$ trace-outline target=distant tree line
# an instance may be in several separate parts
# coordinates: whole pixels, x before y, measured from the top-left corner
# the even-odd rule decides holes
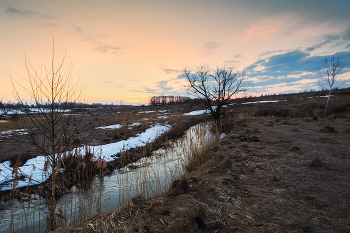
[[[12,103],[11,101],[5,103],[0,100],[0,116],[5,114],[11,110],[23,111],[24,113],[26,110],[30,111],[30,109],[39,108],[44,109],[48,109],[52,108],[52,105],[55,109],[68,110],[75,110],[91,108],[94,109],[100,109],[115,108],[123,106],[133,106],[131,105],[120,105],[110,104],[94,103],[90,103],[68,102],[64,102],[56,103],[52,104],[48,102],[43,104],[39,103],[31,104],[27,102],[16,102]]]
[[[149,103],[150,105],[154,106],[167,105],[171,105],[185,103],[190,103],[198,101],[189,97],[183,96],[154,96],[150,98]]]

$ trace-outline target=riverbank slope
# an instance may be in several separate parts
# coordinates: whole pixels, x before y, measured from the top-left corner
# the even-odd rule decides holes
[[[140,196],[132,198],[127,206],[109,214],[98,214],[79,224],[68,228],[55,230],[58,232],[270,232],[274,231],[285,232],[350,232],[350,152],[349,148],[350,136],[350,117],[345,112],[345,117],[330,116],[326,117],[290,117],[276,116],[254,117],[250,114],[242,117],[232,130],[211,152],[212,158],[198,169],[173,182],[172,186],[167,192],[147,200]]]

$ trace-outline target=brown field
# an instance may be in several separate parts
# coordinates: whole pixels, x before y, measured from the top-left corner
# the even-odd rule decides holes
[[[350,89],[340,91],[331,98],[331,109],[327,115],[323,115],[325,99],[321,97],[309,98],[313,93],[275,97],[288,100],[283,102],[245,105],[240,105],[227,113],[223,125],[228,134],[221,142],[212,148],[210,160],[196,170],[175,181],[169,190],[155,197],[146,200],[141,196],[133,197],[127,206],[109,214],[98,214],[75,226],[59,230],[56,232],[350,232],[350,120]],[[262,100],[255,98],[250,101]]]
[[[228,135],[206,153],[206,162],[196,170],[190,172],[174,182],[168,191],[146,200],[141,196],[133,197],[128,205],[111,213],[96,215],[74,226],[56,230],[56,232],[350,232],[350,89],[335,91],[331,99],[329,112],[324,116],[325,98],[321,97],[325,93],[319,92],[292,94],[233,100],[236,103],[266,100],[288,100],[275,103],[235,104],[228,106],[222,123],[223,131]],[[140,110],[136,108],[123,111],[118,115],[119,110],[91,112],[83,122],[84,127],[79,134],[80,141],[86,139],[92,146],[127,138],[147,129],[147,122],[132,130],[120,129],[115,131],[95,130],[95,127],[126,122],[135,123],[146,117],[152,119],[148,114],[136,115]],[[3,160],[14,157],[14,147],[18,153],[24,153],[28,150],[25,146],[20,151],[18,147],[26,141],[25,136],[15,136],[1,142]],[[175,107],[167,106],[169,115],[177,115],[194,110],[189,104]],[[186,121],[185,117],[174,117],[173,122]],[[166,138],[160,138],[157,143],[165,142]],[[148,106],[142,111],[149,111],[153,109]],[[139,153],[130,152],[130,158]]]
[[[105,166],[97,161],[91,161],[73,156],[64,157],[63,162],[60,166],[65,169],[58,182],[60,188],[56,190],[55,194],[57,197],[67,193],[72,186],[78,183],[87,185],[97,173],[100,174],[100,168],[103,167],[103,174],[109,174],[114,170],[125,166],[140,159],[141,157],[150,156],[152,151],[165,147],[172,141],[182,136],[188,128],[199,123],[209,119],[207,115],[197,116],[183,116],[183,113],[198,109],[198,106],[191,104],[186,105],[166,106],[152,106],[124,107],[108,109],[99,109],[86,111],[82,113],[68,113],[75,114],[70,123],[73,127],[78,124],[77,130],[74,131],[74,136],[70,143],[70,148],[78,147],[82,145],[93,146],[106,144],[116,142],[127,139],[145,131],[152,125],[159,124],[163,125],[167,124],[172,125],[172,129],[162,135],[153,142],[148,144],[144,147],[140,147],[123,152],[121,156],[117,150],[115,155],[120,158],[116,159]],[[36,147],[28,135],[22,135],[18,133],[12,133],[11,136],[1,138],[0,162],[11,161],[11,167],[24,165],[28,159],[33,158],[43,154]],[[43,190],[40,186],[46,187],[50,185],[50,179],[41,185],[35,185],[18,189],[19,192],[12,192],[13,190],[4,191],[0,192],[0,198],[6,200],[10,199],[14,196],[21,198],[25,193],[38,194],[47,197],[48,193],[41,190]],[[29,128],[25,113],[8,119],[0,123],[0,131]],[[123,126],[118,129],[99,129],[96,127],[114,125],[119,124]],[[34,133],[40,136],[40,132],[34,129]],[[133,123],[139,123],[141,124],[132,126]],[[78,167],[83,170],[77,170]],[[21,179],[20,175],[17,179]]]
[[[105,109],[87,110],[83,112],[72,112],[75,116],[70,123],[74,126],[78,124],[77,130],[71,143],[71,147],[79,146],[83,144],[90,146],[101,145],[124,140],[137,134],[143,132],[153,124],[166,124],[164,123],[172,124],[184,120],[183,113],[191,111],[197,107],[193,105],[183,105],[181,106],[170,106],[160,107],[156,106],[124,107],[109,109]],[[1,139],[0,144],[1,148],[0,153],[0,162],[11,160],[15,162],[18,156],[23,164],[29,159],[41,155],[27,135],[20,135],[15,132],[12,136]],[[0,121],[0,131],[23,129],[27,127],[24,122],[25,114]],[[107,129],[95,129],[98,127],[112,125],[121,124],[123,128],[109,130]],[[142,124],[135,126],[129,126],[137,122]],[[149,113],[146,111],[155,111]],[[168,110],[165,112],[162,110]],[[165,116],[168,118],[163,118]]]

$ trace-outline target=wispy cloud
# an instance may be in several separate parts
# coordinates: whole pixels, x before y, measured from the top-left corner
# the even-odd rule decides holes
[[[83,40],[91,42],[93,45],[93,50],[96,51],[104,53],[108,53],[109,52],[115,54],[120,54],[120,52],[121,48],[118,46],[116,46],[104,43],[100,41],[101,38],[105,38],[103,36],[97,35],[93,33],[87,33],[83,31],[80,27],[76,26],[75,26],[74,30],[80,37]]]
[[[104,83],[108,83],[109,84],[114,82],[108,81],[104,81]]]
[[[35,17],[49,20],[54,19],[55,19],[55,17],[51,15],[43,14],[41,14],[35,11],[27,10],[23,10],[13,7],[8,7],[6,8],[5,9],[5,13],[12,16],[22,17],[29,18],[35,18]]]
[[[168,85],[168,81],[159,81],[157,86],[163,91],[169,91],[173,89],[173,87],[166,86]]]
[[[130,90],[127,91],[133,92],[144,93],[145,91],[134,89]]]
[[[332,48],[343,45],[345,42],[350,40],[350,27],[338,34],[330,34],[323,36],[324,41],[320,43],[313,46],[307,48],[306,51],[309,52],[310,52],[316,49],[320,48],[325,45],[328,44],[333,43],[331,42],[338,41],[330,48]],[[345,47],[348,48],[348,47],[349,46]]]
[[[344,31],[342,39],[343,38],[345,40],[350,40],[350,27],[348,28],[346,28],[348,29]]]
[[[265,51],[259,54],[258,57],[262,57],[268,55],[279,53],[285,52],[285,50],[268,50],[266,51]]]
[[[180,72],[180,70],[174,69],[165,68],[161,68],[161,70],[167,74],[178,73]]]
[[[339,41],[337,42],[333,45],[329,48],[334,48],[339,47],[345,44],[344,42]]]
[[[186,79],[184,75],[183,74],[179,74],[176,78],[177,79]]]
[[[327,35],[325,36],[324,37],[325,41],[316,45],[312,46],[307,48],[306,51],[310,52],[316,49],[321,48],[321,47],[334,41],[339,39],[341,37],[338,35]]]
[[[292,93],[299,92],[303,90],[312,89],[314,89],[318,87],[317,80],[305,80],[305,82],[295,81],[297,82],[286,82],[261,86],[256,86],[249,88],[250,92],[259,94],[262,93],[266,94],[267,93]]]
[[[104,53],[111,52],[111,53],[115,53],[120,50],[120,47],[118,46],[114,46],[107,44],[105,44],[98,42],[95,47],[94,50],[97,51]]]
[[[170,80],[166,81],[164,80],[157,82],[157,83],[155,88],[151,88],[145,87],[135,90],[129,90],[129,91],[145,93],[150,94],[154,96],[159,95],[183,95],[183,88],[182,88],[178,90],[171,85],[175,85],[176,86],[173,81],[174,80]]]
[[[145,88],[145,92],[147,93],[156,95],[158,91],[159,90],[155,89]]]
[[[45,24],[41,24],[41,26],[49,28],[58,27],[58,25],[54,23],[43,23]]]
[[[319,79],[317,72],[322,63],[327,56],[310,56],[309,52],[304,52],[299,50],[295,50],[281,54],[275,55],[262,59],[247,67],[248,76],[247,80],[253,82],[257,86],[264,86],[273,85],[279,88],[283,84],[285,87],[300,84],[306,85],[315,82]],[[346,69],[350,69],[350,52],[341,52],[334,54],[337,57],[344,57],[344,64]],[[300,81],[304,79],[309,82]]]
[[[222,63],[228,65],[233,65],[241,62],[234,60],[226,60]]]
[[[209,42],[204,45],[204,48],[212,50],[218,48],[216,47],[220,47],[219,46],[218,42],[212,41]]]
[[[244,35],[242,38],[242,42],[247,43],[245,42],[260,40],[267,40],[278,37],[282,34],[285,34],[285,32],[290,32],[290,28],[292,20],[291,20],[293,16],[291,15],[286,14],[280,15],[277,14],[271,17],[267,18],[266,18],[255,23],[249,28],[245,31]]]

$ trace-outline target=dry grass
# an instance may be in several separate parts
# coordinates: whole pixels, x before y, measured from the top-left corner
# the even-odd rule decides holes
[[[284,102],[263,107],[257,105],[245,106],[247,111],[236,109],[226,115],[222,124],[223,132],[232,132],[220,144],[204,150],[193,149],[194,153],[189,158],[188,171],[194,171],[173,182],[168,192],[147,199],[153,191],[148,188],[148,180],[139,176],[141,196],[132,198],[126,206],[112,213],[102,215],[96,214],[73,227],[65,228],[61,232],[185,232],[192,230],[199,232],[214,232],[223,228],[228,232],[236,230],[264,231],[284,231],[289,228],[302,232],[311,229],[323,229],[321,225],[315,226],[310,223],[311,215],[316,213],[323,214],[338,208],[345,212],[341,204],[331,202],[322,209],[318,209],[318,205],[328,198],[329,193],[325,196],[315,197],[315,194],[305,194],[313,188],[317,188],[329,179],[326,174],[336,171],[331,169],[323,171],[324,166],[308,167],[315,154],[321,154],[320,160],[328,166],[331,161],[339,172],[343,171],[344,165],[337,160],[342,160],[345,165],[349,152],[344,150],[337,156],[334,152],[344,148],[343,141],[349,138],[337,127],[332,125],[342,114],[349,115],[348,110],[341,106],[340,111],[327,118],[321,117],[323,99],[313,100],[305,97],[293,102],[293,106],[284,105]],[[155,143],[147,145],[149,151],[160,145],[168,145],[173,136],[182,135],[179,127]],[[338,134],[332,133],[326,139],[320,130],[328,124],[338,130]],[[311,220],[320,221],[324,225],[331,224],[333,212],[330,216],[322,215],[322,219]],[[123,116],[113,123],[127,121],[127,117]],[[157,117],[156,113],[142,114],[151,116],[152,120]],[[180,121],[180,117],[167,120],[173,122]],[[304,184],[300,179],[308,180],[310,187]],[[298,194],[301,184],[303,188],[303,194]],[[298,148],[294,145],[300,138],[304,139],[298,143]],[[291,195],[283,190],[294,190]],[[335,141],[335,137],[342,137],[339,142]],[[139,154],[147,155],[142,148]],[[327,189],[323,189],[319,192],[332,192]],[[317,172],[317,179],[311,175]],[[134,164],[131,169],[139,169]],[[342,124],[348,124],[345,118]],[[343,189],[336,195],[342,195]],[[341,225],[343,231],[347,226]],[[343,195],[342,200],[348,201]],[[278,215],[272,214],[279,210]],[[318,151],[322,147],[325,151]],[[308,117],[300,119],[295,117]],[[161,180],[155,181],[160,184]],[[318,179],[324,177],[323,181]],[[308,175],[300,178],[304,174]]]
[[[326,133],[339,143],[335,144],[314,142],[313,140],[321,137],[325,133],[320,131],[324,126],[329,125],[340,132],[343,126],[349,127],[349,120],[341,118],[336,119],[321,118],[317,121],[306,122],[304,118],[288,119],[289,124],[285,124],[274,117],[266,118],[246,118],[244,122],[245,126],[239,126],[223,140],[217,148],[212,150],[212,158],[196,170],[174,181],[168,191],[149,199],[140,196],[132,198],[128,205],[112,213],[100,215],[72,227],[59,230],[56,232],[236,232],[349,232],[349,190],[346,185],[349,178],[348,166],[349,162],[347,141],[349,133]],[[272,121],[274,125],[267,127],[263,125]],[[300,131],[291,131],[295,127],[299,127]],[[260,140],[244,140],[255,137]]]
[[[63,158],[61,165],[65,168],[64,173],[59,173],[57,179],[55,192],[57,197],[56,209],[57,211],[56,216],[57,226],[68,226],[84,220],[94,214],[101,211],[101,195],[103,175],[103,168],[106,164],[101,160],[92,160],[92,154],[87,151],[87,156],[75,156],[69,155]],[[46,208],[47,200],[45,197],[49,196],[48,188],[51,184],[50,179],[47,181],[37,186],[17,188],[17,181],[21,178],[18,168],[20,164],[19,158],[14,165],[12,175],[14,180],[12,190],[8,191],[7,198],[4,195],[1,200],[0,205],[4,208],[0,217],[1,226],[9,232],[32,232],[44,232],[47,225],[48,212]],[[70,187],[74,184],[75,195],[63,196],[71,191]],[[91,182],[98,173],[98,182]],[[6,221],[1,221],[6,216]],[[8,225],[5,224],[7,221]]]
[[[188,163],[185,166],[187,172],[191,172],[196,170],[202,165],[212,158],[213,154],[213,149],[215,146],[217,147],[220,140],[220,134],[217,129],[214,133],[214,139],[210,138],[209,138],[200,142],[199,145],[195,142],[189,144],[191,145],[190,151],[191,152],[186,154]],[[194,138],[201,138],[199,137],[205,138],[208,132],[204,127],[204,129],[200,127],[201,128],[197,128],[195,134]]]
[[[65,226],[73,224],[82,220],[101,210],[101,197],[90,189],[91,182],[96,174],[103,174],[103,170],[106,166],[105,162],[98,160],[92,160],[92,154],[87,152],[85,156],[73,155],[69,152],[62,158],[60,167],[64,168],[64,172],[59,176],[60,181],[56,190],[56,196],[61,196],[66,193],[69,193],[70,188],[75,185],[78,192],[74,200],[62,198],[59,202],[57,216],[59,226]],[[131,114],[119,115],[112,118],[108,124],[97,116],[92,116],[97,124],[104,126],[110,124],[123,124],[123,127],[118,130],[118,132],[141,132],[156,122],[165,124],[166,123],[174,125],[173,129],[165,134],[154,143],[150,143],[142,148],[136,148],[139,152],[139,156],[135,157],[133,153],[126,152],[121,156],[126,163],[128,156],[137,159],[141,157],[148,156],[150,152],[160,147],[165,146],[170,144],[170,139],[174,140],[182,136],[188,128],[197,123],[203,121],[204,117],[184,117],[179,114],[168,118],[163,118],[165,112],[155,112],[151,113]],[[148,178],[153,172],[149,171],[139,175],[138,180],[140,184],[140,193],[144,196],[149,197],[163,190],[164,185],[162,180],[155,181],[157,182],[149,185]],[[27,220],[28,216],[34,218],[34,215],[40,215],[44,216],[47,214],[40,210],[36,211],[31,215],[27,215],[27,207],[23,206],[24,216],[22,220],[24,228],[34,228],[33,222]],[[49,181],[37,187],[36,191],[32,190],[29,193],[39,194],[40,198],[48,195],[46,186],[50,185]],[[179,165],[175,170],[168,173],[167,179],[172,180],[179,176],[182,166]],[[130,124],[140,121],[143,120],[143,124],[134,126],[130,130]],[[130,198],[132,194],[124,193],[119,193],[120,197]],[[18,164],[22,157],[17,156],[14,165]],[[18,226],[11,224],[10,229],[18,229]],[[23,189],[14,189],[13,191],[21,190],[21,195],[25,193]],[[120,180],[120,186],[124,186],[124,181]],[[41,226],[45,225],[45,218],[41,222]],[[118,201],[123,205],[125,198]],[[77,140],[75,145],[79,145],[81,140]],[[146,114],[148,119],[144,119]],[[92,123],[93,127],[97,126]],[[107,129],[105,132],[110,133]],[[22,161],[22,164],[26,161]]]

